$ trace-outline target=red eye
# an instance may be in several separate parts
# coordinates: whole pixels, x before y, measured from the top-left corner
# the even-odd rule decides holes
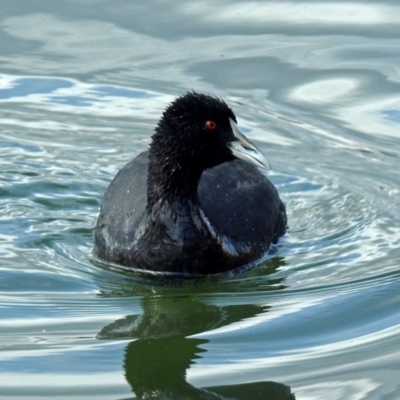
[[[207,120],[205,124],[205,128],[209,130],[213,130],[216,129],[217,125],[216,122],[215,122],[211,120]]]

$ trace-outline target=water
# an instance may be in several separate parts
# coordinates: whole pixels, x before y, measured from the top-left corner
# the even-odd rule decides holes
[[[396,2],[218,2],[159,2],[99,1],[17,2],[1,1],[0,62],[0,349],[0,399],[120,399],[143,398],[200,399],[291,399],[342,399],[399,399],[400,288],[398,262],[400,258],[399,189],[400,55],[400,8]],[[148,280],[97,264],[91,259],[92,235],[102,195],[113,176],[127,161],[146,148],[153,128],[164,107],[177,95],[191,89],[219,95],[234,109],[241,129],[260,146],[273,166],[271,177],[287,206],[290,229],[268,262],[241,275],[165,285],[157,280]]]

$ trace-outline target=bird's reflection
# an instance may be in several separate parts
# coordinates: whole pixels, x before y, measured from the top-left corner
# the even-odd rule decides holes
[[[288,386],[274,382],[260,382],[204,388],[198,388],[186,382],[186,373],[190,366],[207,351],[203,347],[209,340],[186,337],[198,333],[203,332],[256,316],[267,311],[268,307],[253,304],[218,306],[205,303],[187,296],[149,296],[142,299],[143,314],[139,316],[128,316],[104,327],[98,335],[99,339],[134,338],[138,339],[129,343],[125,350],[124,366],[126,379],[139,399],[220,399],[241,400],[274,399],[291,400],[296,399]]]

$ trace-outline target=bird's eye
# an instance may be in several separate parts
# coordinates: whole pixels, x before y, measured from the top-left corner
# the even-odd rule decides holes
[[[205,122],[205,128],[209,130],[213,130],[216,129],[217,125],[215,121],[209,120]]]

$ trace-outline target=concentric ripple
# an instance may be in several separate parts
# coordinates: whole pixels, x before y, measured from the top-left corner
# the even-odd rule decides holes
[[[233,384],[247,390],[269,383],[286,393],[289,385],[300,399],[317,399],[329,389],[335,391],[331,398],[362,398],[372,392],[381,394],[395,390],[390,382],[399,354],[397,349],[400,321],[399,273],[398,269],[400,228],[393,221],[399,201],[391,190],[394,179],[389,170],[381,184],[371,185],[371,179],[393,161],[393,154],[382,152],[382,142],[376,149],[372,140],[359,146],[352,132],[340,131],[327,120],[318,121],[284,107],[279,111],[273,103],[262,102],[255,107],[237,96],[227,99],[239,117],[239,126],[265,151],[273,166],[271,177],[287,206],[290,229],[264,263],[241,274],[186,281],[151,278],[98,263],[92,259],[93,230],[102,196],[110,180],[122,165],[146,147],[157,117],[172,97],[159,93],[102,84],[96,85],[63,78],[29,77],[0,75],[0,101],[5,112],[1,115],[0,148],[0,237],[1,307],[0,331],[2,391],[22,397],[29,391],[54,396],[62,392],[71,397],[84,393],[101,398],[128,397],[137,386],[136,357],[171,349],[171,354],[179,350],[187,360],[180,366],[168,357],[173,369],[196,360],[196,364],[188,369],[185,383],[217,393]],[[377,368],[384,368],[385,379],[371,378]],[[64,382],[80,383],[83,391],[76,391]],[[22,372],[26,378],[21,385],[18,378]],[[160,369],[160,377],[168,372]]]

